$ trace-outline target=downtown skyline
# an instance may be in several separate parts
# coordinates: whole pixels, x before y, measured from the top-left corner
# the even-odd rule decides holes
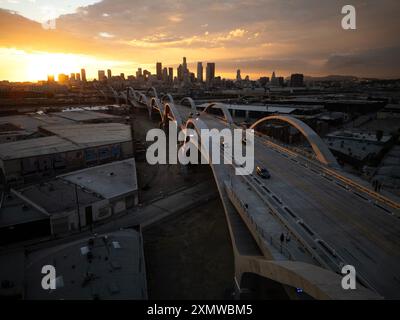
[[[163,65],[176,69],[182,56],[187,56],[189,69],[196,70],[197,61],[216,63],[218,76],[229,79],[235,79],[237,69],[241,69],[243,76],[248,75],[253,79],[270,74],[274,71],[286,77],[298,72],[310,76],[323,76],[331,74],[351,75],[361,77],[400,78],[400,71],[396,59],[400,52],[400,44],[397,35],[398,22],[396,14],[398,7],[396,1],[382,1],[386,4],[378,5],[372,1],[353,1],[357,11],[357,30],[343,30],[340,26],[342,1],[322,4],[312,1],[299,1],[288,3],[284,1],[223,1],[198,3],[193,1],[155,1],[150,4],[139,1],[134,6],[131,1],[117,0],[112,1],[74,0],[67,5],[59,1],[38,0],[13,2],[2,0],[0,4],[0,80],[21,81],[34,81],[46,79],[48,74],[69,74],[85,67],[88,79],[96,78],[98,69],[112,69],[115,74],[132,74],[139,67],[156,74],[155,61],[163,61]],[[45,30],[41,24],[44,16],[43,9],[52,6],[55,20],[55,29]]]

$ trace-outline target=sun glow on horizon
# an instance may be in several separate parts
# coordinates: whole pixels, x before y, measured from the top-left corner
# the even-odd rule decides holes
[[[34,81],[47,80],[48,75],[54,75],[57,80],[58,74],[63,74],[78,73],[82,68],[86,69],[88,79],[97,77],[97,71],[100,70],[112,69],[114,74],[118,74],[128,68],[132,70],[136,66],[131,62],[107,60],[103,60],[93,56],[86,55],[59,53],[37,52],[28,52],[21,50],[5,48],[0,48],[0,59],[4,62],[6,67],[1,71],[0,80],[21,81]]]

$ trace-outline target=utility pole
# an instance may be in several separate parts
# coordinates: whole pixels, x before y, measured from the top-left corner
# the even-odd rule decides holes
[[[78,217],[79,229],[80,233],[82,230],[81,220],[80,213],[79,203],[78,194],[78,188],[76,184],[75,185],[75,192],[76,204]]]
[[[136,160],[136,154],[135,135],[135,122],[134,124],[135,117],[134,106],[129,106],[129,120],[132,145],[132,151],[133,155],[135,158]],[[126,94],[128,105],[129,103],[129,89],[128,88]]]

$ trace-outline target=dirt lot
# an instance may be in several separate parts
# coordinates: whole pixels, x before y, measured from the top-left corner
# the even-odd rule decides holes
[[[149,299],[229,299],[233,286],[234,267],[231,243],[226,223],[224,211],[219,199],[205,204],[193,211],[169,218],[144,231],[144,246],[146,261]]]

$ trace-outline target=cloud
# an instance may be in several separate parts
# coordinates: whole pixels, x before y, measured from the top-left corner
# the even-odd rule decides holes
[[[388,47],[386,48],[382,48],[359,52],[358,53],[340,54],[335,54],[331,55],[325,64],[323,70],[336,74],[353,74],[366,77],[391,77],[395,78],[400,76],[400,66],[398,62],[400,55],[400,47]]]
[[[240,61],[247,61],[248,65],[241,64],[241,68],[250,70],[275,68],[281,70],[318,73],[339,71],[349,73],[392,75],[398,72],[397,68],[391,68],[392,59],[382,59],[379,65],[372,63],[370,55],[387,55],[400,45],[398,34],[398,0],[383,0],[378,3],[372,0],[354,0],[353,4],[357,10],[357,30],[348,32],[341,28],[341,7],[348,3],[343,0],[332,1],[308,0],[285,1],[279,0],[151,0],[104,0],[93,4],[78,8],[76,12],[60,16],[57,20],[57,30],[45,34],[40,25],[15,15],[14,19],[0,17],[0,45],[19,48],[31,48],[63,52],[75,52],[126,60],[132,58],[145,64],[162,61],[166,64],[176,64],[183,55],[193,60],[221,61],[221,67],[227,68]]]

